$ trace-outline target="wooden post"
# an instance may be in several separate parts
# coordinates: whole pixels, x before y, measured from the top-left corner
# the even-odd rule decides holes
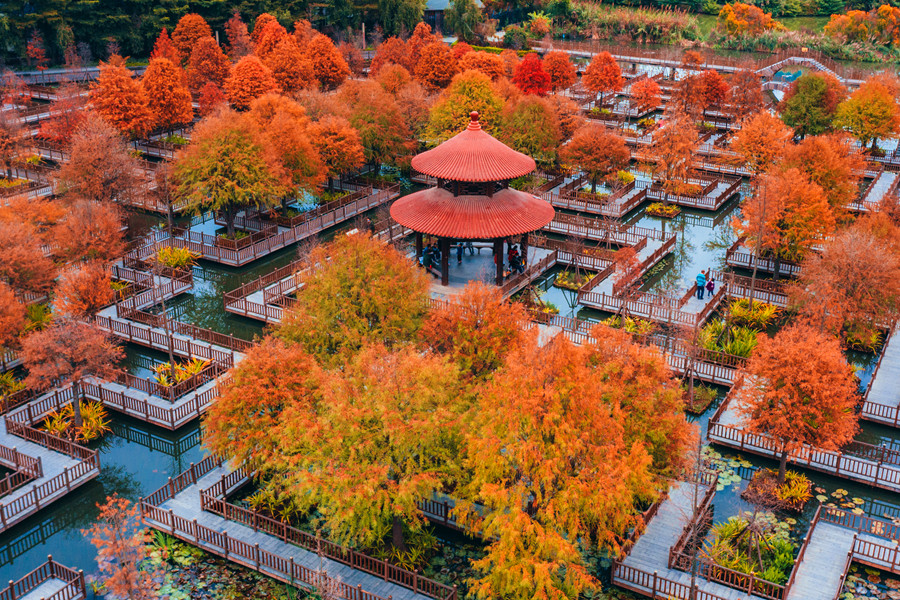
[[[65,467],[64,470],[64,475],[66,490],[70,492],[70,482],[69,467]]]
[[[175,528],[174,513],[172,509],[170,509],[169,512],[170,523],[171,533],[174,537],[175,533]]]
[[[416,258],[417,262],[422,256],[423,248],[423,238],[422,233],[416,231],[415,236],[415,242]]]
[[[224,538],[224,558],[228,559],[228,536],[227,531],[223,531],[222,534]]]
[[[440,238],[441,266],[441,282],[443,286],[447,286],[449,283],[449,264],[450,242],[450,238]]]
[[[503,284],[503,238],[498,238],[494,240],[494,254],[496,265],[496,272],[495,283],[499,286]]]
[[[10,600],[16,600],[15,589],[15,585],[13,580],[9,580],[8,587]]]
[[[259,570],[260,568],[260,553],[259,544],[255,542],[254,546],[255,550],[255,557],[256,569]]]
[[[289,585],[293,586],[294,582],[294,566],[295,566],[294,562],[294,558],[292,555],[289,559]]]
[[[654,571],[653,576],[653,585],[651,598],[656,598],[657,587],[658,573],[657,571]]]
[[[198,524],[196,519],[193,519],[192,522],[193,526],[192,527],[192,532],[193,536],[198,543],[199,541],[199,535]]]

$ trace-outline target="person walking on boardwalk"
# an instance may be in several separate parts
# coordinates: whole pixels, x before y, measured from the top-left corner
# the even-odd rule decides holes
[[[702,271],[696,276],[697,298],[703,301],[704,297],[704,292],[706,285],[706,277]]]
[[[708,295],[711,299],[714,295],[715,287],[715,280],[711,274],[706,284],[706,290],[708,293]]]
[[[456,254],[457,254],[458,265],[462,265],[463,251],[464,246],[462,241],[459,241],[457,245],[457,250]]]

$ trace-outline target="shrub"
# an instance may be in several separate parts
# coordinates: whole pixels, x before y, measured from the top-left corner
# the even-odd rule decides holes
[[[82,428],[72,431],[71,429],[74,418],[74,410],[72,404],[68,404],[59,411],[52,411],[47,414],[44,423],[44,429],[50,433],[59,437],[65,437],[72,433],[76,441],[89,442],[98,439],[111,430],[107,412],[100,401],[81,401],[80,406],[83,422]]]
[[[749,358],[757,344],[757,331],[748,327],[734,326],[727,329],[725,321],[721,319],[709,321],[700,331],[698,337],[698,344],[704,349],[711,352],[721,352],[745,358]]]
[[[630,334],[645,335],[650,333],[655,329],[655,324],[651,321],[638,318],[626,317],[624,319],[624,330]],[[618,316],[612,316],[602,321],[603,324],[613,328],[623,328],[623,319]]]
[[[615,7],[601,3],[576,3],[572,12],[573,22],[578,23],[577,34],[589,38],[593,33],[602,38],[613,38],[625,36],[637,41],[668,43],[677,43],[683,40],[700,40],[701,32],[698,18],[684,11],[679,10]]]
[[[846,346],[850,349],[862,352],[874,353],[881,345],[883,341],[883,334],[876,328],[863,324],[849,325],[845,331],[844,337]]]
[[[638,121],[637,125],[640,129],[645,130],[654,128],[656,125],[656,120],[648,117],[649,118],[643,118]]]
[[[681,210],[677,205],[671,204],[665,204],[661,202],[654,202],[649,205],[645,211],[648,215],[666,218],[673,218],[679,214],[680,214]]]
[[[209,365],[209,361],[205,361],[198,358],[195,358],[185,363],[179,363],[177,362],[173,365],[167,362],[157,365],[154,369],[155,376],[154,377],[157,383],[164,386],[173,386],[187,380],[203,371]]]
[[[2,398],[26,388],[24,382],[17,380],[12,371],[8,371],[0,374],[0,398]]]
[[[623,185],[628,185],[635,181],[635,176],[631,173],[627,171],[617,171],[616,177],[619,183]]]
[[[731,517],[728,521],[712,526],[712,541],[706,543],[702,551],[704,557],[721,566],[777,584],[782,584],[787,581],[794,562],[795,544],[790,540],[789,533],[790,528],[786,523],[778,522],[772,515],[757,515],[756,521],[750,529],[752,517],[737,516]],[[750,535],[748,528],[755,532]]]

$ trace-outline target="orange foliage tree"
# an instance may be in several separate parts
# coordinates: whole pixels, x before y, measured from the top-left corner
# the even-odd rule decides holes
[[[874,332],[880,323],[888,323],[895,319],[900,309],[900,253],[897,227],[883,214],[862,219],[838,233],[824,244],[821,252],[810,254],[804,262],[798,284],[791,289],[792,304],[799,307],[803,314],[837,333],[842,327],[857,333]]]
[[[392,36],[379,45],[372,60],[370,67],[370,73],[374,75],[379,73],[381,69],[390,64],[405,66],[408,65],[406,44],[398,38]]]
[[[499,55],[504,64],[506,77],[511,78],[520,60],[517,51],[510,49],[505,49]]]
[[[267,54],[264,63],[272,72],[273,76],[281,89],[288,93],[292,93],[299,90],[318,86],[312,64],[301,50],[293,37],[285,36],[272,51]]]
[[[571,61],[568,53],[561,51],[551,51],[544,56],[543,63],[543,70],[550,75],[551,85],[551,89],[554,91],[565,89],[574,84],[576,80],[576,70]]]
[[[104,307],[114,303],[114,292],[112,288],[110,272],[102,262],[96,261],[91,261],[63,274],[56,292],[56,305],[61,314],[74,318],[80,318],[91,317]]]
[[[758,192],[746,200],[742,206],[741,220],[735,222],[735,227],[739,235],[745,235],[748,241],[773,257],[775,264],[775,278],[778,279],[781,260],[801,261],[811,248],[833,232],[835,225],[835,219],[822,188],[808,179],[800,170],[792,168],[764,175]]]
[[[663,431],[634,431],[663,414],[679,422],[679,431],[688,431],[680,410],[681,394],[662,357],[653,350],[633,345],[624,334],[612,340],[600,331],[601,344],[576,347],[560,335],[541,348],[531,343],[509,355],[505,364],[480,391],[472,424],[467,427],[466,467],[472,478],[462,491],[463,500],[457,506],[457,519],[490,540],[486,556],[472,563],[481,576],[469,586],[478,597],[566,598],[599,588],[599,584],[584,562],[583,551],[594,547],[616,553],[628,530],[636,524],[634,506],[655,497],[656,479],[651,451],[665,454],[665,449],[647,441],[667,438]],[[635,402],[650,408],[650,415],[641,414],[633,425],[626,422]],[[668,457],[672,465],[679,465],[679,446]],[[480,502],[488,509],[480,513],[469,501]],[[689,441],[689,434],[674,437]],[[603,437],[591,434],[603,430]]]
[[[495,81],[506,74],[506,69],[503,61],[498,55],[480,51],[473,51],[465,54],[459,61],[459,68],[461,72],[468,70],[473,70],[478,71],[486,75]]]
[[[125,250],[122,228],[122,219],[119,207],[111,203],[102,203],[89,200],[78,200],[71,205],[65,217],[54,227],[53,236],[55,242],[54,255],[64,260],[71,261],[86,259],[91,260],[111,260],[120,256]]]
[[[366,159],[377,168],[382,164],[390,164],[396,166],[403,166],[413,147],[409,130],[397,103],[380,85],[372,81],[357,82],[353,81],[342,87],[338,95],[338,100],[348,107],[348,120],[358,132],[364,148]]]
[[[362,52],[355,45],[345,42],[341,42],[336,48],[349,67],[351,72],[354,76],[359,77],[364,74],[365,62]]]
[[[205,84],[211,82],[221,89],[229,74],[230,66],[228,59],[220,47],[211,36],[198,40],[190,55],[186,74],[187,82],[192,90],[199,91]]]
[[[265,12],[258,15],[254,22],[254,26],[250,35],[251,42],[255,45],[259,40],[266,26],[270,23],[277,23],[277,19],[272,15],[266,12]]]
[[[30,388],[45,390],[55,387],[62,381],[72,382],[73,398],[82,399],[81,384],[85,378],[90,376],[108,379],[114,377],[114,365],[124,354],[108,335],[93,325],[66,318],[56,318],[48,327],[24,338],[22,342],[22,361],[28,372],[25,382]],[[74,412],[73,425],[77,433],[83,422],[79,402],[72,402]]]
[[[325,90],[335,89],[343,83],[350,75],[350,68],[329,37],[318,33],[309,42],[305,50],[307,59],[311,62],[315,78]]]
[[[53,286],[55,271],[53,264],[44,254],[34,228],[18,221],[0,221],[0,255],[4,256],[0,264],[0,279],[19,292],[25,291],[40,294],[48,292]]]
[[[310,136],[325,166],[328,179],[329,191],[333,189],[333,179],[361,166],[365,160],[363,147],[358,133],[345,118],[333,116],[327,116],[310,126]]]
[[[331,244],[314,249],[306,261],[316,269],[305,279],[304,293],[299,296],[296,305],[288,310],[276,334],[287,341],[300,344],[324,365],[339,365],[369,342],[394,346],[413,341],[426,313],[428,294],[428,284],[422,271],[394,248],[364,234],[337,237]]]
[[[189,13],[181,17],[172,33],[172,41],[182,57],[190,56],[192,50],[200,39],[206,37],[212,37],[213,33],[209,25],[204,18],[195,13]]]
[[[623,138],[599,124],[588,124],[577,130],[569,143],[564,146],[561,152],[561,159],[564,163],[576,166],[586,173],[591,183],[591,193],[596,193],[597,182],[602,178],[609,176],[626,167],[630,160],[630,152],[626,146]]]
[[[667,194],[686,182],[693,170],[693,161],[699,142],[697,130],[692,121],[687,115],[675,114],[658,130],[653,134],[652,149],[656,162],[654,170],[654,178],[660,179],[667,193],[663,200],[667,203]]]
[[[863,158],[848,136],[841,134],[829,134],[804,138],[799,144],[787,146],[784,158],[781,163],[781,168],[796,168],[802,172],[814,183],[821,187],[829,204],[837,216],[845,214],[848,204],[857,198],[859,185],[865,165]]]
[[[99,68],[100,72],[97,80],[90,86],[90,101],[95,111],[122,133],[139,138],[149,131],[152,126],[154,118],[149,108],[146,94],[138,82],[133,79],[131,71],[125,67],[121,57],[112,57],[108,63],[101,62]]]
[[[163,28],[155,43],[150,55],[150,59],[163,58],[168,59],[175,65],[181,65],[182,57],[178,50],[174,45],[165,28]]]
[[[738,2],[724,4],[718,15],[717,27],[726,34],[734,36],[739,35],[746,35],[757,36],[768,30],[783,30],[784,26],[779,22],[773,19],[771,13],[766,13],[761,9],[754,5]]]
[[[551,88],[551,76],[544,70],[541,58],[535,53],[529,53],[524,58],[516,67],[512,81],[521,91],[527,94],[533,94],[541,96],[545,95]]]
[[[630,104],[636,108],[639,114],[654,110],[660,105],[661,97],[661,93],[659,85],[654,79],[647,78],[636,82],[630,87]]]
[[[263,64],[256,56],[250,55],[244,57],[232,67],[230,75],[225,82],[225,90],[229,101],[233,107],[239,110],[246,110],[253,100],[267,93],[279,91],[279,87],[270,69]]]
[[[395,95],[402,88],[412,81],[410,73],[402,66],[398,64],[390,64],[383,67],[379,72],[376,79],[381,86],[390,94]]]
[[[165,58],[153,58],[150,62],[142,78],[141,84],[147,97],[149,109],[153,115],[153,124],[155,128],[166,129],[190,123],[193,119],[193,111],[191,94],[183,82],[183,72],[169,60]]]
[[[22,332],[26,322],[26,311],[25,307],[18,299],[13,289],[8,285],[0,280],[0,348],[6,348],[10,347],[16,343],[19,336]]]
[[[254,46],[254,52],[263,62],[281,41],[289,37],[287,30],[279,22],[275,21],[266,23],[261,33],[256,39]]]
[[[136,159],[131,155],[124,140],[117,130],[105,120],[93,113],[87,113],[83,121],[72,135],[68,148],[69,160],[62,165],[58,174],[58,181],[63,191],[78,197],[105,202],[110,202],[130,198],[138,182],[137,176],[138,166]]]
[[[433,42],[422,49],[416,64],[414,75],[428,90],[435,91],[447,87],[458,70],[458,64],[449,46],[442,42]]]
[[[838,106],[835,115],[835,126],[848,130],[865,147],[871,140],[873,150],[879,139],[895,137],[900,128],[900,109],[896,95],[896,90],[892,90],[880,80],[872,78],[866,81],[843,102]],[[897,13],[900,19],[900,8]]]
[[[777,118],[767,111],[760,111],[746,120],[739,131],[735,134],[731,141],[731,148],[739,155],[742,165],[756,175],[768,171],[773,164],[783,156],[793,137],[793,131]]]
[[[866,42],[886,46],[900,46],[900,8],[887,4],[883,4],[869,11],[850,10],[844,15],[834,14],[824,28],[825,34],[845,42]]]
[[[97,560],[105,590],[112,596],[132,600],[151,600],[157,597],[158,580],[162,575],[161,568],[147,569],[146,562],[149,557],[151,536],[147,528],[143,527],[137,504],[130,506],[128,500],[114,494],[106,498],[106,503],[97,505],[100,510],[97,522],[82,532],[97,549]]]
[[[800,452],[807,445],[828,450],[838,450],[852,439],[858,429],[855,407],[858,400],[852,367],[847,363],[837,339],[810,326],[801,324],[785,327],[772,339],[762,334],[746,368],[747,378],[740,391],[738,410],[744,419],[744,429],[751,433],[767,436],[771,439],[780,462],[778,481],[784,483],[787,460]]]
[[[582,80],[584,87],[593,93],[601,95],[598,106],[603,106],[604,100],[604,94],[619,92],[624,84],[624,79],[621,74],[621,70],[618,64],[609,52],[604,51],[595,55],[583,75]]]
[[[476,380],[487,378],[501,366],[508,355],[529,343],[537,343],[532,333],[524,329],[530,317],[521,303],[505,302],[499,288],[478,282],[472,282],[467,285],[454,301],[435,308],[430,312],[420,332],[421,338],[426,347],[433,351],[446,355],[459,367],[461,373]]]
[[[232,60],[238,60],[252,52],[252,45],[249,34],[248,27],[241,17],[239,12],[235,11],[231,18],[225,24],[225,30],[228,41],[228,53]]]
[[[406,67],[412,73],[416,72],[421,52],[427,46],[440,40],[433,34],[430,26],[427,23],[421,22],[416,25],[412,34],[406,43]]]

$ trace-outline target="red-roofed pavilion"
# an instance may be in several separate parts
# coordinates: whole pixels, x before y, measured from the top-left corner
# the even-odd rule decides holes
[[[421,257],[423,234],[438,237],[441,254],[442,285],[448,285],[450,245],[452,241],[493,241],[495,255],[502,258],[504,241],[521,235],[523,249],[527,247],[527,234],[545,226],[553,219],[555,212],[549,203],[533,195],[509,187],[510,180],[529,174],[536,168],[534,159],[510,148],[481,129],[477,112],[472,112],[470,122],[465,130],[433,149],[419,154],[412,159],[412,167],[418,172],[437,178],[437,186],[408,195],[397,200],[390,208],[392,219],[416,232],[416,258]],[[496,281],[499,286],[503,280],[503,259],[497,261]]]

